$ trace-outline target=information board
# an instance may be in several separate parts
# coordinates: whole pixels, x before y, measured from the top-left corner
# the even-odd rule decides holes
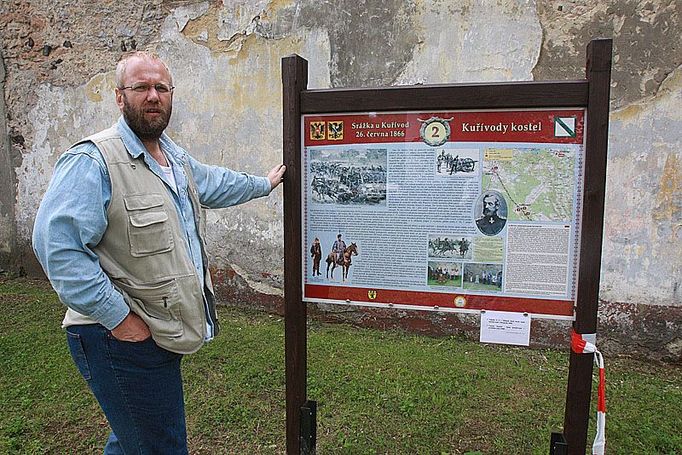
[[[573,319],[576,294],[583,174],[585,109],[568,109],[376,113],[306,115],[302,116],[302,196],[303,300],[309,302],[351,304],[446,311],[471,311],[488,310],[532,313],[536,317]]]

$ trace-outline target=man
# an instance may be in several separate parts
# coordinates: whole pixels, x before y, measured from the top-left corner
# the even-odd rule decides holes
[[[58,295],[68,309],[63,323],[72,357],[104,411],[112,429],[104,454],[127,453],[187,454],[184,407],[180,363],[183,354],[193,353],[219,332],[205,246],[205,219],[201,207],[226,207],[267,195],[282,181],[285,167],[279,164],[262,178],[199,163],[164,133],[172,112],[173,90],[172,77],[165,63],[151,53],[137,52],[127,55],[117,64],[115,97],[122,116],[113,127],[80,141],[60,157],[37,215],[33,235],[34,251]]]
[[[469,241],[465,238],[463,236],[460,242],[459,247],[460,256],[464,257],[468,250],[469,246]]]
[[[346,248],[346,244],[342,239],[342,234],[339,233],[337,236],[337,240],[333,243],[332,250],[333,255],[334,253],[334,259],[336,263],[341,264],[343,260],[343,254]]]
[[[498,212],[500,209],[500,197],[496,192],[492,192],[485,193],[482,200],[483,206],[483,212],[481,217],[475,220],[476,225],[481,233],[488,236],[493,236],[501,232],[505,225],[507,220],[499,216]]]
[[[319,238],[316,237],[310,250],[311,256],[313,259],[313,265],[312,276],[317,276],[321,275],[320,271],[319,271],[322,254],[321,246]]]
[[[446,158],[444,150],[441,150],[441,154],[437,156],[437,172],[440,173],[442,164],[446,161]]]

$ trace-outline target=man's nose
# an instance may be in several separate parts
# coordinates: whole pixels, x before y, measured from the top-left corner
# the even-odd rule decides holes
[[[158,92],[155,87],[155,86],[151,85],[147,91],[147,100],[150,101],[157,101],[161,98]]]

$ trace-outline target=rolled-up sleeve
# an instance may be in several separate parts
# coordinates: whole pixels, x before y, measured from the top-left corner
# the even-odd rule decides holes
[[[78,146],[65,153],[57,162],[50,184],[38,210],[33,231],[33,249],[45,272],[62,302],[70,308],[97,321],[109,329],[115,328],[129,313],[129,309],[120,293],[114,287],[100,265],[98,257],[92,249],[99,243],[107,227],[107,216],[106,211],[111,195],[111,185],[100,153],[94,144],[88,143]]]
[[[211,208],[223,208],[243,203],[255,198],[266,196],[270,193],[271,185],[268,178],[237,172],[226,168],[202,164],[187,154],[188,162],[192,171],[193,177],[196,183],[202,205]]]

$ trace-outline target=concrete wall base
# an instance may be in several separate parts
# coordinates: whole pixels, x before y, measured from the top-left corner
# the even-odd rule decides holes
[[[597,346],[605,356],[629,356],[677,364],[682,364],[682,307],[640,305],[600,301]],[[430,336],[462,336],[473,341],[479,340],[479,316],[473,314],[424,311],[412,311],[367,307],[325,304],[308,304],[308,314],[311,319],[324,322],[350,324],[354,326],[387,330],[398,330]],[[264,294],[254,291],[234,270],[220,270],[213,273],[216,292],[219,303],[242,308],[253,308],[284,316],[284,301],[282,296]],[[531,348],[564,348],[569,351],[571,322],[545,319],[534,319],[531,328]]]

